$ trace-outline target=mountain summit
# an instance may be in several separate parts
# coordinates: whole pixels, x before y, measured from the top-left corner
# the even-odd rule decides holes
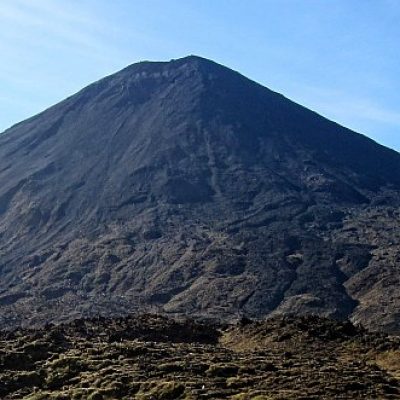
[[[399,298],[400,276],[398,265],[399,234],[400,155],[305,108],[225,67],[200,57],[191,56],[168,62],[140,62],[97,82],[41,113],[12,127],[0,136],[0,325],[6,327],[64,321],[77,317],[151,310],[167,313],[231,319],[243,314],[253,317],[262,317],[278,313],[317,314],[360,322],[372,328],[400,331]]]

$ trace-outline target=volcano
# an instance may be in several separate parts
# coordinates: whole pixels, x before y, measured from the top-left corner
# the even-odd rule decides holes
[[[382,146],[311,111],[225,67],[204,58],[190,56],[168,62],[139,62],[95,83],[39,114],[12,127],[0,135],[0,327],[31,326],[99,315],[120,315],[137,311],[154,311],[166,314],[230,320],[243,316],[262,318],[278,314],[314,314],[361,323],[370,328],[400,332],[400,230],[400,154]]]

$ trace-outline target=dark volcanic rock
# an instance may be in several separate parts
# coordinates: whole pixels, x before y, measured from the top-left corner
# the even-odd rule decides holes
[[[18,329],[12,332],[0,332],[0,395],[3,400],[118,399],[230,399],[235,400],[364,399],[400,399],[400,386],[399,339],[380,333],[371,333],[348,322],[339,322],[317,317],[280,317],[261,322],[242,321],[240,325],[222,326],[182,320],[178,321],[153,315],[144,315],[113,319],[109,318],[82,319],[69,323],[37,330]]]
[[[0,325],[7,327],[105,314],[121,314],[139,309],[228,319],[243,314],[256,317],[277,313],[309,313],[354,320],[374,328],[400,331],[398,251],[400,247],[399,221],[400,155],[334,123],[310,111],[222,66],[198,57],[189,57],[165,63],[145,62],[133,65],[92,85],[40,114],[9,129],[0,138]]]

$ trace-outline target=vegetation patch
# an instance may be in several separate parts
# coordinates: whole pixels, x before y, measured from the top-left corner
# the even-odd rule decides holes
[[[236,325],[221,326],[169,320],[163,317],[148,315],[115,319],[80,320],[60,326],[49,326],[42,330],[17,330],[13,332],[0,332],[0,398],[6,400],[167,400],[180,399],[184,400],[211,399],[255,400],[342,399],[364,398],[369,399],[400,399],[399,363],[400,355],[400,339],[350,326],[348,322],[338,322],[316,317],[279,317],[262,322],[242,321]],[[174,336],[181,326],[180,334],[190,332],[190,337]],[[117,341],[109,339],[117,336],[121,339]]]

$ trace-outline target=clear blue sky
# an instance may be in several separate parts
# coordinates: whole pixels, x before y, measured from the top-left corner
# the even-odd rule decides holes
[[[142,60],[164,60],[195,54],[210,58],[230,67],[339,123],[363,133],[388,146],[400,150],[400,0],[129,0],[0,0],[0,131],[34,114],[72,94],[88,84],[129,64]]]

